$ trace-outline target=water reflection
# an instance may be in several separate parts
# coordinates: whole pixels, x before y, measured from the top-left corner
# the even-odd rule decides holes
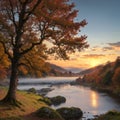
[[[92,107],[96,108],[97,106],[98,108],[98,103],[97,99],[98,99],[96,92],[92,91],[91,94],[91,101]]]
[[[17,87],[20,89],[28,89],[32,87],[33,87],[38,90],[42,89],[40,88],[45,88],[50,87],[55,89],[47,94],[48,97],[58,96],[56,95],[61,95],[65,97],[66,99],[66,103],[64,104],[59,105],[61,106],[54,107],[55,109],[59,107],[77,107],[81,108],[84,113],[84,117],[89,118],[93,118],[93,115],[99,115],[104,113],[110,110],[116,109],[116,110],[120,111],[120,104],[116,103],[113,99],[108,96],[107,95],[107,94],[100,93],[92,90],[88,87],[80,86],[71,86],[70,84],[66,84],[67,83],[73,80],[75,80],[75,78],[59,78],[53,77],[53,78],[29,79],[31,80],[26,79],[22,79],[21,78],[20,83],[24,83],[26,84],[21,84]],[[40,84],[44,82],[48,83],[46,84]],[[59,83],[57,84],[53,84],[54,83]],[[62,84],[60,84],[61,82],[62,81]],[[67,82],[65,83],[64,81],[65,81]],[[52,87],[51,85],[52,84]]]

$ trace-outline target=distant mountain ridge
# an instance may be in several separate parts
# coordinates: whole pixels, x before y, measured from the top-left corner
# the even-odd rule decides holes
[[[97,70],[103,67],[105,65],[100,65],[93,67],[82,71],[77,74],[82,75],[88,74]]]
[[[69,72],[67,70],[57,65],[50,63],[49,62],[50,68],[63,73],[65,72]]]
[[[50,66],[50,70],[47,75],[48,76],[66,76],[64,77],[71,76],[75,76],[79,74],[73,73],[69,68],[68,70],[57,65],[50,63],[47,64]]]

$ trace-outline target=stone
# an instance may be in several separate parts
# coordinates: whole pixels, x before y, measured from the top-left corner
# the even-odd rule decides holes
[[[56,106],[66,102],[66,98],[62,96],[55,96],[57,97],[53,97],[49,99],[51,100],[52,104]]]
[[[35,88],[31,88],[27,90],[28,92],[33,93],[37,93],[37,92]]]
[[[45,97],[40,98],[38,101],[41,101],[47,104],[48,105],[52,105],[52,103],[50,99],[51,98]]]
[[[47,107],[43,107],[39,109],[36,113],[37,116],[44,119],[51,119],[64,120],[59,113],[55,110],[51,108]]]
[[[65,107],[57,109],[57,112],[66,120],[77,120],[81,118],[82,118],[83,113],[80,108],[73,107],[67,108],[68,107]]]

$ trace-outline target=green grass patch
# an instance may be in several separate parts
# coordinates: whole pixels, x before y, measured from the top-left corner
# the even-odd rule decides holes
[[[24,115],[25,116],[26,116],[37,111],[39,109],[44,106],[47,106],[44,102],[40,101],[37,100],[42,99],[42,96],[36,94],[30,93],[23,91],[18,90],[17,93],[17,100],[21,103],[20,107],[13,107],[12,105],[4,104],[0,104],[0,120],[24,120]],[[7,89],[2,87],[0,87],[0,99],[3,99],[7,92]],[[25,120],[30,120],[28,119],[30,118],[26,119]]]
[[[120,112],[114,111],[110,111],[106,113],[107,114],[102,115],[95,119],[93,120],[120,120]]]

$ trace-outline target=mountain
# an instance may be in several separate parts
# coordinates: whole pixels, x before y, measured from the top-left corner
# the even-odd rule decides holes
[[[49,63],[51,69],[53,69],[62,73],[69,72],[67,70],[61,67],[51,63]]]
[[[118,58],[113,62],[107,62],[107,63],[103,65],[97,66],[93,68],[80,72],[79,75],[81,74],[85,74],[84,75],[83,77],[79,77],[76,81],[76,82],[82,84],[80,83],[86,84],[87,82],[87,86],[89,83],[89,85],[93,85],[91,86],[100,90],[105,91],[108,93],[110,93],[114,94],[118,96],[120,96],[120,57],[116,57]]]
[[[74,67],[69,67],[65,68],[67,71],[71,71],[73,73],[80,73],[78,72],[83,71],[83,69]]]
[[[78,75],[74,73],[69,70],[63,68],[57,65],[50,63],[47,64],[50,66],[50,70],[48,74],[46,75],[51,76],[75,76]]]
[[[88,69],[79,73],[79,75],[84,75],[83,79],[85,80],[83,81],[98,83],[105,85],[109,85],[113,83],[116,84],[116,83],[119,84],[120,82],[120,57],[119,57],[115,60],[117,61],[111,62],[107,62],[106,64],[97,66],[93,68]]]
[[[82,75],[88,74],[97,70],[103,67],[103,65],[100,65],[93,67],[82,71],[77,74]]]

